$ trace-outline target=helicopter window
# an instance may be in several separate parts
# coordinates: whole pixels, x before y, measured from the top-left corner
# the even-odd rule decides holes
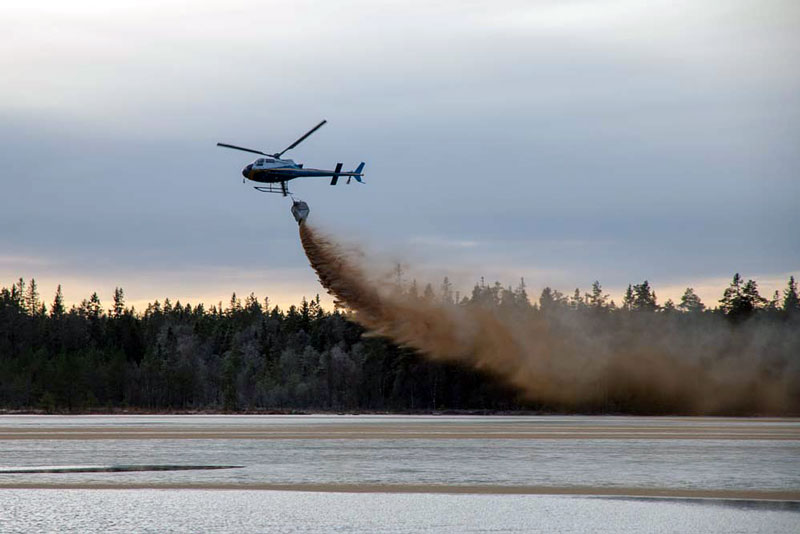
[[[263,159],[259,159],[256,161],[256,165],[261,165],[263,164],[265,160]]]
[[[276,160],[270,159],[265,159],[264,162],[267,163],[272,163]]]

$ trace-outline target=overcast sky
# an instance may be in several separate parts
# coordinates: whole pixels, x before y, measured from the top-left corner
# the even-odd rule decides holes
[[[331,168],[340,160],[348,169],[366,160],[366,184],[330,187],[324,177],[290,184],[293,191],[312,206],[311,220],[380,262],[403,261],[421,277],[450,276],[464,292],[481,276],[513,285],[524,276],[534,296],[547,285],[569,292],[599,279],[616,298],[627,284],[649,279],[661,301],[691,285],[713,306],[735,271],[759,281],[764,294],[784,285],[790,273],[800,274],[800,2],[771,0],[432,2],[79,1],[3,2],[0,18],[0,285],[7,286],[20,276],[37,279],[48,304],[58,282],[71,302],[98,291],[106,305],[115,286],[122,286],[133,304],[165,298],[211,303],[251,291],[285,305],[322,291],[301,250],[288,199],[259,193],[242,183],[241,168],[252,160],[249,154],[215,147],[218,141],[277,152],[323,118],[330,122],[288,155],[308,166]]]

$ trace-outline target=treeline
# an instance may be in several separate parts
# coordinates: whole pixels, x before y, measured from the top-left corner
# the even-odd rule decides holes
[[[0,409],[36,409],[50,412],[117,409],[168,410],[408,410],[550,410],[560,408],[522,400],[518,394],[489,375],[462,366],[431,361],[379,337],[369,336],[341,310],[325,311],[317,297],[284,310],[252,295],[242,300],[234,294],[226,306],[206,306],[156,301],[140,312],[126,305],[123,290],[116,288],[110,308],[105,308],[96,294],[67,310],[59,287],[51,305],[42,302],[35,280],[22,281],[0,289]],[[577,289],[569,296],[545,287],[536,303],[531,303],[523,280],[516,288],[479,282],[468,297],[455,292],[447,278],[438,289],[399,284],[393,289],[418,299],[434,299],[450,306],[476,306],[552,318],[563,324],[574,314],[595,314],[606,329],[633,316],[663,323],[666,328],[679,320],[701,331],[706,323],[724,321],[747,336],[749,324],[772,324],[782,343],[779,353],[800,356],[800,302],[794,277],[789,280],[785,290],[766,299],[759,294],[756,281],[744,281],[737,273],[715,308],[709,310],[691,288],[687,288],[679,303],[658,303],[654,290],[647,281],[629,286],[620,305],[611,300],[597,281],[586,294]],[[622,412],[647,412],[647,408],[619,398],[591,410]]]

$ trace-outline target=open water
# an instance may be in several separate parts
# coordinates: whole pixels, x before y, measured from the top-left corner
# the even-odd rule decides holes
[[[0,416],[0,532],[253,532],[783,532],[800,532],[800,421],[787,419],[646,418],[618,417],[261,416]]]

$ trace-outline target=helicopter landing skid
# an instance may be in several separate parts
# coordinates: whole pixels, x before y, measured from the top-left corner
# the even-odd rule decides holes
[[[281,194],[285,197],[286,196],[291,195],[291,193],[288,189],[286,182],[281,182],[279,183],[271,183],[265,186],[254,186],[254,189],[261,192],[268,193],[276,193]]]

